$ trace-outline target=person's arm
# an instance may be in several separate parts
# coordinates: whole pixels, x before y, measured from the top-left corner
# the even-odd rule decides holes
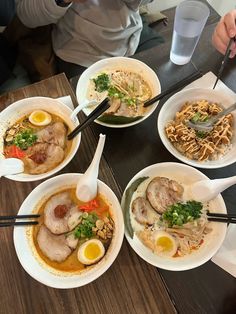
[[[69,0],[64,0],[64,6],[61,1],[51,0],[16,0],[16,8],[17,14],[22,23],[28,27],[32,28],[53,23],[55,23],[65,14],[71,3]]]
[[[236,21],[235,23],[236,17],[236,10],[232,10],[223,17],[222,17],[220,21],[217,25],[214,31],[212,39],[212,42],[216,49],[223,54],[225,54],[226,49],[230,39],[236,36]],[[236,44],[234,43],[231,47],[231,52],[230,57],[233,58],[236,54]]]

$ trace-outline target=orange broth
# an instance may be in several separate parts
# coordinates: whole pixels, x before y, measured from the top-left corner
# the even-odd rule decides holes
[[[39,224],[34,226],[33,227],[33,242],[37,252],[42,260],[48,265],[53,268],[60,271],[69,272],[78,272],[83,270],[86,268],[91,267],[94,265],[89,266],[82,264],[77,258],[77,254],[78,248],[86,239],[78,242],[77,248],[70,254],[66,260],[60,263],[59,262],[51,261],[48,257],[44,255],[39,246],[37,240],[37,235],[39,231],[40,227],[44,221],[44,209],[46,204],[50,199],[52,197],[63,192],[69,192],[71,199],[73,203],[79,206],[87,204],[78,200],[75,193],[77,189],[73,188],[69,188],[71,189],[66,189],[54,194],[44,202],[37,212],[41,215],[39,219]],[[102,212],[99,218],[106,217],[104,216],[110,217],[109,205],[99,193],[95,199],[95,200],[99,202],[99,208],[105,207],[108,209]],[[102,240],[99,238],[103,243],[106,251],[110,244],[111,240]],[[99,237],[95,236],[91,238],[97,238]]]

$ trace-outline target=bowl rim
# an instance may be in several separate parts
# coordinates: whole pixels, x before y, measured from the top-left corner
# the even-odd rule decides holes
[[[45,173],[36,175],[31,174],[27,174],[27,176],[22,176],[22,174],[10,175],[9,175],[5,177],[14,181],[23,182],[31,182],[41,180],[49,177],[56,174],[57,172],[61,171],[64,167],[68,165],[75,155],[80,145],[82,136],[80,132],[77,137],[75,137],[73,141],[75,142],[73,149],[71,149],[70,156],[66,158],[66,162],[65,164],[65,159],[56,167],[53,169]],[[3,110],[0,113],[0,121],[2,115],[8,114],[8,111],[13,110],[15,106],[16,107],[20,105],[22,103],[33,100],[33,101],[42,100],[53,102],[68,112],[68,121],[70,115],[73,111],[70,107],[63,103],[60,99],[56,98],[47,97],[41,96],[31,96],[33,97],[29,97],[23,98],[12,103]],[[75,125],[74,126],[75,128],[79,124],[79,120],[76,115],[75,120],[75,121],[71,120],[71,123]],[[4,158],[2,153],[0,153],[0,159]],[[50,107],[47,111],[50,113]]]
[[[222,92],[221,90],[215,90],[208,88],[194,87],[186,88],[176,93],[169,98],[167,100],[162,106],[162,107],[157,118],[157,133],[166,149],[170,152],[172,156],[185,163],[191,166],[204,169],[213,169],[222,168],[232,164],[236,162],[236,154],[235,157],[221,163],[221,159],[216,160],[212,161],[198,162],[197,160],[193,160],[188,158],[179,152],[170,142],[166,136],[162,124],[163,118],[165,111],[171,104],[177,98],[182,94],[191,93],[205,92],[213,94],[213,93],[217,95],[222,98]],[[226,93],[223,93],[223,97],[228,101],[233,103],[235,101],[232,96]],[[188,100],[182,100],[182,104]],[[175,114],[177,110],[173,113]],[[224,156],[228,155],[226,153]]]
[[[126,62],[140,65],[143,69],[157,79],[156,80],[157,89],[159,89],[159,93],[161,93],[161,84],[159,79],[157,75],[154,70],[145,63],[137,59],[128,57],[112,57],[110,58],[106,58],[98,61],[93,64],[84,71],[79,78],[76,87],[76,96],[78,103],[84,101],[80,99],[79,89],[81,88],[82,90],[83,83],[88,81],[87,76],[90,71],[100,65],[101,65],[101,69],[99,71],[95,71],[95,73],[101,71],[103,67],[104,68],[108,68],[109,67],[108,62],[112,62],[110,66],[112,67],[114,62],[118,63],[118,62],[122,60],[122,61]],[[144,117],[136,121],[119,125],[120,124],[110,124],[102,122],[98,120],[94,120],[97,124],[111,128],[125,128],[130,127],[139,123],[140,123],[148,118],[155,110],[158,105],[159,101],[158,101],[153,104],[144,116]],[[86,110],[82,109],[82,111],[86,114]]]
[[[221,227],[223,231],[222,232],[221,238],[214,250],[209,256],[205,256],[202,260],[194,263],[190,266],[176,267],[172,265],[165,266],[158,264],[158,261],[154,262],[149,258],[142,252],[140,252],[140,249],[135,242],[135,240],[131,238],[129,234],[125,224],[125,237],[129,243],[132,249],[144,260],[150,264],[156,267],[167,270],[176,271],[182,271],[192,269],[202,265],[206,262],[210,260],[218,250],[222,244],[226,236],[227,226],[225,225]],[[150,165],[144,168],[134,175],[131,179],[127,184],[123,193],[121,203],[122,210],[124,210],[124,206],[125,194],[128,187],[138,178],[146,176],[151,169],[152,172],[159,169],[167,167],[173,167],[175,170],[177,166],[179,169],[183,168],[183,172],[187,169],[192,172],[206,179],[210,179],[204,174],[199,170],[189,165],[184,164],[175,162],[161,162],[163,163],[158,163]],[[216,198],[219,203],[221,203],[222,208],[222,212],[227,213],[226,205],[223,198],[220,193]],[[151,252],[151,250],[147,248],[148,251]],[[137,238],[140,243],[142,242]]]
[[[124,224],[123,215],[119,200],[111,188],[102,181],[98,179],[98,185],[106,190],[112,196],[112,202],[114,202],[116,207],[115,211],[116,211],[117,223],[119,226],[119,232],[116,232],[114,236],[112,250],[108,253],[109,257],[102,262],[100,266],[96,268],[96,272],[94,274],[94,269],[98,263],[91,270],[69,276],[63,275],[63,272],[58,271],[60,275],[55,274],[57,271],[52,272],[46,267],[41,265],[39,256],[35,256],[29,240],[27,237],[27,229],[25,229],[14,227],[13,234],[13,240],[16,254],[21,265],[30,276],[41,283],[54,288],[63,289],[76,288],[87,284],[93,281],[105,273],[107,269],[111,266],[117,257],[122,246],[124,235]],[[83,174],[81,173],[65,173],[51,178],[43,182],[33,189],[29,195],[25,199],[21,205],[18,214],[23,213],[29,213],[33,211],[39,202],[36,201],[31,211],[27,205],[27,203],[37,195],[40,199],[40,190],[49,186],[54,190],[54,193],[58,191],[58,187],[54,189],[53,188],[54,183],[57,187],[57,181],[60,180],[64,182],[70,178],[71,180],[75,180]],[[28,252],[33,259],[33,262],[39,266],[42,271],[47,273],[48,277],[41,277],[28,261],[29,257]],[[22,242],[20,239],[19,235],[22,235],[27,244],[27,255],[22,250]],[[59,285],[57,281],[56,284],[53,279],[58,280],[60,277],[62,280]],[[54,194],[49,192],[45,199]],[[107,201],[111,201],[109,197]],[[45,198],[45,195],[41,196]]]

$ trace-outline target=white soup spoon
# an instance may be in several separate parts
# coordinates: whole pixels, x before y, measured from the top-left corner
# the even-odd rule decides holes
[[[219,194],[226,189],[235,184],[236,184],[236,176],[232,176],[232,177],[225,178],[212,180],[204,180],[198,181],[189,186],[190,192],[196,201],[205,202],[209,201],[213,199]]]
[[[24,172],[24,164],[20,159],[14,158],[7,158],[5,159],[1,159],[0,162],[0,177],[3,176],[11,175],[20,173]]]
[[[97,194],[97,180],[99,168],[99,165],[103,150],[106,136],[102,134],[100,134],[100,136],[98,144],[92,161],[89,167],[86,171],[79,179],[76,189],[76,195],[78,199],[84,202],[87,202],[95,198]]]

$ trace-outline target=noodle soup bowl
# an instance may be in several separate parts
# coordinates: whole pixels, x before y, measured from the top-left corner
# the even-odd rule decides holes
[[[115,71],[119,70],[136,74],[141,76],[143,80],[147,83],[151,91],[152,97],[158,95],[161,91],[161,87],[160,82],[155,72],[148,66],[144,63],[138,60],[130,58],[124,57],[113,57],[98,61],[92,65],[86,70],[83,73],[80,77],[78,81],[76,89],[76,93],[77,99],[80,105],[86,104],[90,101],[88,93],[89,89],[92,79],[96,78],[100,74],[106,71]],[[114,128],[122,128],[132,126],[142,122],[146,119],[153,113],[157,106],[159,102],[155,102],[152,106],[147,107],[143,117],[135,121],[126,123],[122,122],[120,125],[118,122],[112,123],[107,123],[100,121],[96,118],[95,122],[104,126]],[[88,116],[95,107],[93,106],[87,106],[83,108],[83,112]]]
[[[63,289],[80,287],[93,281],[103,274],[112,264],[116,258],[122,245],[124,234],[124,225],[123,216],[120,204],[115,194],[106,184],[99,180],[98,181],[98,193],[100,193],[106,201],[109,206],[109,211],[115,226],[112,239],[108,249],[104,257],[99,262],[84,269],[76,271],[63,271],[52,267],[43,260],[35,246],[33,236],[33,228],[35,227],[28,226],[24,228],[15,227],[13,237],[17,256],[22,266],[28,274],[38,281],[50,287]],[[68,188],[75,188],[79,179],[82,174],[71,173],[56,176],[45,181],[36,187],[23,202],[19,210],[18,214],[28,214],[37,213],[41,207],[51,196]]]
[[[183,105],[187,102],[203,100],[213,103],[219,104],[223,108],[227,108],[235,102],[235,99],[227,94],[217,90],[200,88],[190,88],[179,92],[175,94],[166,101],[160,111],[157,122],[158,132],[163,144],[170,153],[175,157],[181,161],[192,166],[202,168],[206,168],[211,169],[224,167],[233,163],[236,162],[236,137],[234,133],[234,125],[233,128],[233,136],[231,140],[231,143],[227,150],[225,154],[218,157],[218,159],[212,160],[201,161],[190,159],[180,152],[175,147],[168,138],[165,129],[166,125],[172,120],[174,120],[176,113],[180,111]],[[232,112],[233,118],[233,123],[235,126],[236,120],[236,111]]]
[[[3,153],[4,151],[4,136],[8,128],[13,125],[18,121],[28,115],[35,110],[43,110],[60,118],[63,120],[70,130],[72,130],[80,123],[76,116],[73,120],[70,117],[73,111],[66,105],[57,99],[50,98],[46,97],[30,97],[18,101],[12,104],[5,109],[0,113],[0,120],[1,124],[0,131],[0,159],[4,159],[5,157]],[[8,175],[7,178],[16,181],[34,181],[44,179],[55,174],[63,168],[69,163],[76,153],[80,144],[81,138],[80,134],[73,139],[71,145],[70,143],[69,149],[61,163],[51,170],[47,172],[40,174],[33,174],[21,173],[13,175]]]

